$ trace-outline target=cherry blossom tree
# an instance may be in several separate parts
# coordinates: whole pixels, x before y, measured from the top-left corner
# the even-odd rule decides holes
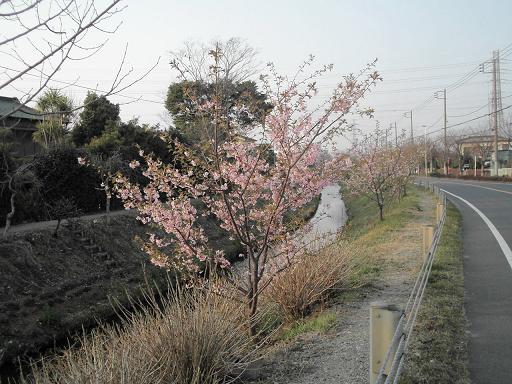
[[[401,196],[405,184],[411,176],[411,167],[416,161],[415,156],[406,156],[405,151],[406,145],[402,136],[398,145],[390,147],[379,139],[385,135],[384,131],[377,129],[373,134],[367,135],[353,144],[350,150],[351,157],[345,157],[344,162],[350,166],[342,174],[342,178],[350,194],[363,195],[376,203],[379,209],[379,219],[384,221],[384,209],[390,199]],[[413,150],[408,152],[412,154]]]
[[[335,163],[319,165],[320,148],[346,129],[346,117],[352,111],[363,114],[370,112],[358,108],[358,101],[381,79],[371,64],[357,75],[345,76],[329,98],[312,106],[312,101],[318,97],[316,80],[333,69],[330,65],[314,71],[308,71],[314,62],[311,56],[291,78],[279,75],[272,64],[268,65],[269,74],[261,77],[263,88],[273,106],[264,123],[245,136],[234,133],[221,139],[219,134],[226,125],[235,123],[224,112],[220,93],[209,99],[198,98],[196,102],[199,110],[214,127],[210,150],[200,154],[176,141],[172,142],[176,155],[180,156],[180,167],[165,164],[141,151],[145,165],[133,160],[131,168],[141,167],[149,182],[145,187],[133,184],[121,174],[117,181],[117,191],[126,208],[136,208],[140,222],[157,226],[169,235],[161,238],[152,233],[144,247],[154,264],[179,271],[182,277],[197,277],[203,263],[227,269],[231,265],[221,250],[210,248],[206,233],[197,220],[202,216],[212,216],[219,220],[222,228],[242,244],[247,265],[247,275],[243,280],[227,277],[245,297],[251,322],[250,331],[253,336],[256,332],[255,318],[260,293],[280,271],[284,270],[295,258],[306,251],[284,220],[285,213],[294,212],[317,195],[332,179],[328,171],[336,167]],[[212,83],[219,84],[219,65],[223,53],[218,49],[211,52]]]
[[[396,160],[398,164],[397,171],[395,176],[398,187],[397,192],[397,198],[400,200],[402,196],[406,196],[406,188],[411,182],[419,167],[420,162],[424,159],[424,149],[417,143],[408,142],[401,144],[401,150],[397,153],[398,157]]]

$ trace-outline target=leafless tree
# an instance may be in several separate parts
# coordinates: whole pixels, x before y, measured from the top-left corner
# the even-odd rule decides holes
[[[179,73],[181,78],[192,81],[209,82],[211,79],[212,70],[211,65],[211,56],[212,52],[222,52],[217,61],[219,67],[216,72],[221,76],[220,82],[229,83],[239,83],[248,80],[258,72],[258,65],[256,61],[257,51],[243,40],[239,38],[231,38],[225,41],[213,41],[208,44],[192,41],[185,42],[183,48],[177,51],[171,51],[171,66]]]
[[[55,201],[45,204],[49,215],[52,220],[56,220],[57,224],[52,235],[56,238],[58,235],[58,231],[60,227],[62,220],[66,219],[79,217],[81,213],[81,210],[77,208],[75,201],[71,198],[62,197]]]
[[[114,34],[122,23],[116,18],[124,9],[123,0],[110,0],[107,4],[93,0],[0,0],[0,92],[16,90],[20,95],[21,105],[0,118],[0,123],[14,113],[33,100],[47,87],[59,70],[69,61],[84,60],[98,53],[108,41],[108,36]],[[120,92],[146,77],[156,64],[143,74],[135,75],[133,68],[125,69],[127,50],[127,45],[110,87],[99,92],[109,96]],[[38,78],[37,85],[29,90],[22,91],[21,83],[28,77]],[[74,108],[79,109],[81,105]]]
[[[10,209],[5,218],[5,224],[3,232],[3,240],[5,240],[12,223],[12,221],[16,212],[16,198],[22,188],[29,185],[36,188],[39,188],[39,183],[33,171],[34,162],[33,161],[25,163],[18,167],[12,167],[7,156],[3,154],[1,159],[2,163],[0,167],[0,187],[2,191],[5,189],[10,193],[9,204]]]

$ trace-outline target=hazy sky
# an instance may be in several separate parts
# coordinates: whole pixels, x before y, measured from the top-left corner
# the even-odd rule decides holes
[[[138,116],[142,122],[161,122],[165,92],[174,75],[169,65],[169,51],[179,49],[184,41],[190,39],[203,41],[241,37],[258,50],[261,63],[273,61],[281,72],[290,73],[310,54],[315,54],[318,64],[334,63],[336,70],[327,78],[321,93],[329,92],[328,86],[334,85],[342,74],[357,71],[374,58],[378,58],[377,68],[385,79],[365,102],[376,109],[376,117],[384,127],[397,120],[400,128],[409,128],[408,120],[402,116],[403,112],[419,106],[436,91],[452,84],[491,57],[493,49],[503,49],[512,44],[512,1],[425,0],[405,1],[392,0],[382,1],[318,1],[280,0],[236,1],[230,0],[202,1],[198,0],[178,1],[151,0],[143,1],[127,0],[128,8],[116,18],[124,23],[98,55],[88,60],[71,63],[55,77],[67,81],[79,79],[78,84],[101,88],[111,81],[125,44],[129,43],[128,62],[137,71],[144,71],[160,57],[160,63],[150,76],[122,94],[129,96],[140,96],[153,102],[141,101],[121,107],[123,120]],[[467,82],[448,93],[447,102],[449,119],[448,124],[455,124],[486,113],[491,75],[478,72]],[[415,135],[423,134],[424,125],[430,126],[442,115],[442,101],[435,99],[414,111]],[[502,96],[512,95],[512,49],[502,62]],[[68,92],[78,99],[84,98],[85,89],[68,88]],[[361,128],[370,129],[375,126],[375,120],[358,121]],[[484,118],[471,124],[486,126],[488,119]],[[512,97],[503,99],[503,107],[512,104]],[[115,102],[126,102],[127,98],[113,97]],[[438,123],[430,131],[441,127]]]

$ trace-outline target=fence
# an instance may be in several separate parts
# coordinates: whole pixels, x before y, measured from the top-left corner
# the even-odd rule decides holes
[[[446,216],[446,195],[436,186],[421,181],[418,183],[437,195],[438,200],[436,211],[436,224],[435,229],[431,226],[425,226],[424,233],[424,261],[421,268],[407,302],[405,309],[401,310],[395,306],[382,303],[372,303],[370,319],[370,384],[397,384],[403,367],[417,317],[426,288],[432,267],[435,254]]]

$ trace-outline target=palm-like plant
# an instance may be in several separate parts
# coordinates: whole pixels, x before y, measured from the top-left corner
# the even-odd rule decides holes
[[[55,145],[63,142],[68,132],[67,128],[73,116],[74,105],[72,99],[60,92],[59,90],[50,88],[37,100],[37,109],[43,113],[43,121],[37,124],[37,131],[33,133],[33,139],[47,149]]]

